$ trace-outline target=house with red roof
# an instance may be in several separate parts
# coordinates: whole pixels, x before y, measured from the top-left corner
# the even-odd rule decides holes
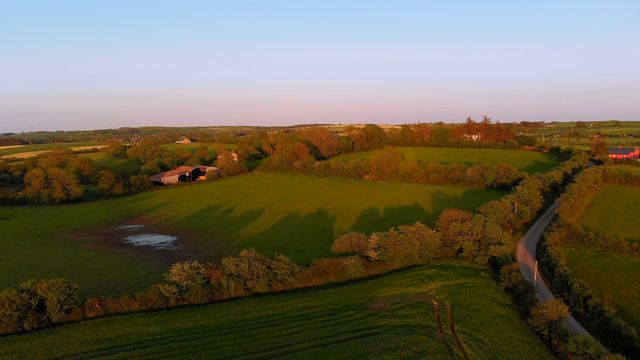
[[[638,147],[632,148],[634,147],[627,147],[620,146],[616,147],[608,147],[608,155],[610,159],[640,159],[640,151]]]

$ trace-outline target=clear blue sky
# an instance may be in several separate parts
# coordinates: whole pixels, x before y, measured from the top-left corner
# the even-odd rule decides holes
[[[368,122],[463,121],[465,116],[488,114],[501,121],[627,119],[640,120],[640,1],[453,1],[324,1],[234,1],[114,1],[19,0],[0,3],[0,131],[82,129],[145,125],[287,124],[317,122]]]

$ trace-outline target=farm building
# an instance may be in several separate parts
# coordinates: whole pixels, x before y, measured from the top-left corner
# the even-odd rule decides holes
[[[196,166],[180,166],[172,170],[157,174],[151,176],[151,180],[155,183],[165,185],[175,184],[181,182],[190,182],[200,180],[205,180],[207,175],[211,172],[214,172],[219,177],[219,169],[215,167],[198,165]]]
[[[609,158],[614,159],[640,159],[640,149],[636,146],[635,148],[629,147],[624,147],[621,146],[617,147],[608,147],[608,154]]]
[[[176,144],[190,144],[191,142],[191,140],[185,137],[180,137],[179,140],[175,141]]]

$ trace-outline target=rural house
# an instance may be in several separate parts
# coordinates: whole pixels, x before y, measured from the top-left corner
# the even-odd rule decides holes
[[[183,136],[182,136],[178,139],[180,140],[175,141],[176,144],[190,144],[191,142],[191,140]]]
[[[617,147],[608,147],[608,154],[609,158],[614,159],[640,159],[640,149],[636,146],[635,148],[629,147],[624,147],[621,146]]]
[[[206,177],[209,172],[215,172],[216,176],[219,176],[219,169],[215,167],[199,165],[195,166],[180,166],[172,170],[153,175],[151,177],[152,182],[159,184],[166,185],[175,184],[181,182],[190,182],[200,180],[206,180]]]

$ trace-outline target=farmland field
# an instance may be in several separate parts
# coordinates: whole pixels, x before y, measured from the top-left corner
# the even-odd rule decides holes
[[[558,165],[558,161],[556,157],[552,155],[537,152],[517,150],[485,149],[445,148],[413,147],[398,147],[406,159],[417,161],[426,161],[436,163],[493,163],[491,164],[503,163],[511,165],[519,169],[530,173],[539,172],[545,172]],[[336,157],[337,160],[345,160],[369,158],[377,152],[375,151],[367,151],[341,155]]]
[[[435,334],[434,312],[429,302],[432,297],[442,298],[452,305],[458,334],[468,353],[475,359],[552,359],[547,349],[520,318],[511,301],[485,270],[458,265],[437,264],[432,266],[409,269],[353,284],[323,289],[249,298],[204,306],[111,317],[63,326],[27,334],[0,338],[0,358],[8,357],[38,359],[75,356],[79,358],[105,357],[110,358],[229,358],[260,359],[277,357],[292,359],[340,358],[361,359],[369,358],[408,359],[451,359]]]
[[[329,248],[336,235],[353,230],[366,232],[381,231],[395,225],[412,223],[419,220],[431,225],[443,209],[455,207],[472,211],[480,204],[501,197],[501,192],[457,186],[439,186],[412,184],[364,182],[286,174],[262,173],[239,176],[208,183],[179,186],[126,197],[67,205],[0,207],[0,288],[12,287],[29,278],[63,277],[81,285],[83,294],[114,294],[137,290],[161,279],[161,275],[177,257],[213,260],[236,253],[242,248],[254,248],[268,254],[279,252],[289,256],[298,262],[306,262],[317,257],[330,255]],[[124,244],[120,227],[141,224],[150,232],[178,237],[176,250],[158,250]]]
[[[113,156],[108,155],[103,152],[96,152],[92,153],[80,154],[79,156],[88,158],[92,160],[97,169],[110,169],[117,172],[122,173],[132,174],[136,173],[139,169],[140,165],[138,161],[133,159],[121,158]]]
[[[640,209],[640,187],[617,185],[606,185],[594,195],[589,205],[581,219],[581,224],[586,228],[593,231],[606,233],[624,238],[630,241],[640,241],[640,230],[638,213]]]
[[[635,257],[603,253],[599,251],[569,248],[565,250],[567,264],[573,274],[587,285],[593,291],[597,297],[615,305],[618,315],[640,331],[640,288],[638,284],[640,277],[640,258]]]
[[[77,142],[73,143],[62,143],[40,144],[36,144],[28,145],[17,147],[0,147],[0,157],[26,157],[35,156],[40,153],[55,149],[64,149],[99,146],[99,143],[89,142]]]

